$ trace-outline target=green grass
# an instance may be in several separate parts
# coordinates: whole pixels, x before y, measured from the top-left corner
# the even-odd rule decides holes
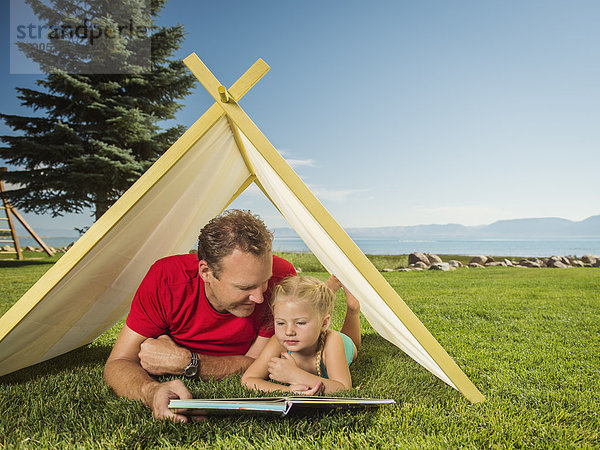
[[[461,269],[451,272],[431,271],[383,274],[395,289],[487,398],[483,404],[473,405],[375,333],[363,320],[363,345],[351,369],[355,389],[348,395],[396,399],[398,407],[369,411],[342,411],[276,420],[257,417],[212,418],[199,423],[183,425],[156,421],[142,404],[115,397],[102,380],[102,368],[122,322],[107,332],[91,345],[39,365],[0,378],[0,448],[79,447],[112,448],[181,447],[204,448],[341,448],[554,447],[588,448],[600,446],[600,270],[587,268],[563,269],[525,269],[495,267],[477,270]],[[0,312],[5,312],[50,265],[44,261],[0,264]],[[236,375],[222,382],[186,382],[196,397],[247,396]],[[285,255],[306,274],[327,278],[312,255]],[[339,296],[333,323],[338,329],[344,314],[343,298]],[[394,264],[403,257],[377,257],[375,264]]]

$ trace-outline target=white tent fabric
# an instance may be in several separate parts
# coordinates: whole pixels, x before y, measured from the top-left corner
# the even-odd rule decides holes
[[[397,346],[417,362],[446,383],[455,388],[451,381],[399,319],[323,229],[246,137],[242,134],[243,143],[258,179],[276,206],[291,226],[328,271],[336,276],[360,301],[362,313],[381,336]]]

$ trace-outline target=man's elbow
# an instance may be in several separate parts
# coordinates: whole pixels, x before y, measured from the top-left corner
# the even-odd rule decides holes
[[[103,372],[103,376],[105,383],[114,389],[114,382],[115,374],[118,373],[118,367],[117,369],[118,362],[112,358],[109,357],[105,364]]]
[[[104,380],[107,385],[113,389],[117,393],[119,384],[121,383],[124,377],[128,378],[131,374],[128,372],[130,369],[131,360],[126,358],[115,357],[111,355],[106,362],[104,367],[103,374]]]
[[[255,360],[256,359],[245,355],[243,358],[242,371],[245,372]]]
[[[247,370],[252,364],[254,362],[254,358],[245,355],[241,355],[239,361],[237,365],[237,369],[233,370],[231,374],[242,374],[242,380],[244,377],[245,373]]]

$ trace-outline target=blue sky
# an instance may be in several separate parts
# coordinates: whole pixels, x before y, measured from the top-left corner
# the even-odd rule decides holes
[[[160,17],[160,24],[184,24],[188,35],[177,56],[182,58],[195,51],[223,84],[230,85],[260,56],[272,69],[240,103],[266,136],[293,164],[294,168],[343,227],[439,223],[486,224],[501,219],[556,216],[578,221],[600,213],[598,186],[600,166],[600,1],[589,1],[319,1],[198,2],[170,0]],[[15,98],[14,86],[32,86],[35,76],[9,74],[8,4],[2,6],[3,35],[1,86],[2,112],[28,115]],[[270,226],[284,226],[284,220],[256,191],[249,191],[234,204],[262,214]],[[188,127],[213,101],[199,84],[176,119]],[[34,227],[70,228],[91,223],[88,215],[58,219],[26,215]],[[1,124],[0,133],[11,131]]]

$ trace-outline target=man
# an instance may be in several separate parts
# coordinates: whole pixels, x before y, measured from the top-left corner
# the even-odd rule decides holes
[[[290,263],[271,254],[272,236],[260,218],[244,211],[231,210],[208,222],[199,235],[198,254],[172,256],[157,261],[151,268],[138,289],[125,324],[106,363],[104,374],[106,381],[118,395],[141,401],[151,408],[155,417],[184,422],[188,420],[186,416],[172,413],[167,406],[171,398],[191,399],[191,394],[180,379],[160,383],[153,376],[173,374],[182,376],[219,379],[245,370],[259,354],[273,333],[273,320],[269,306],[270,294],[275,284],[285,277],[297,274]]]

